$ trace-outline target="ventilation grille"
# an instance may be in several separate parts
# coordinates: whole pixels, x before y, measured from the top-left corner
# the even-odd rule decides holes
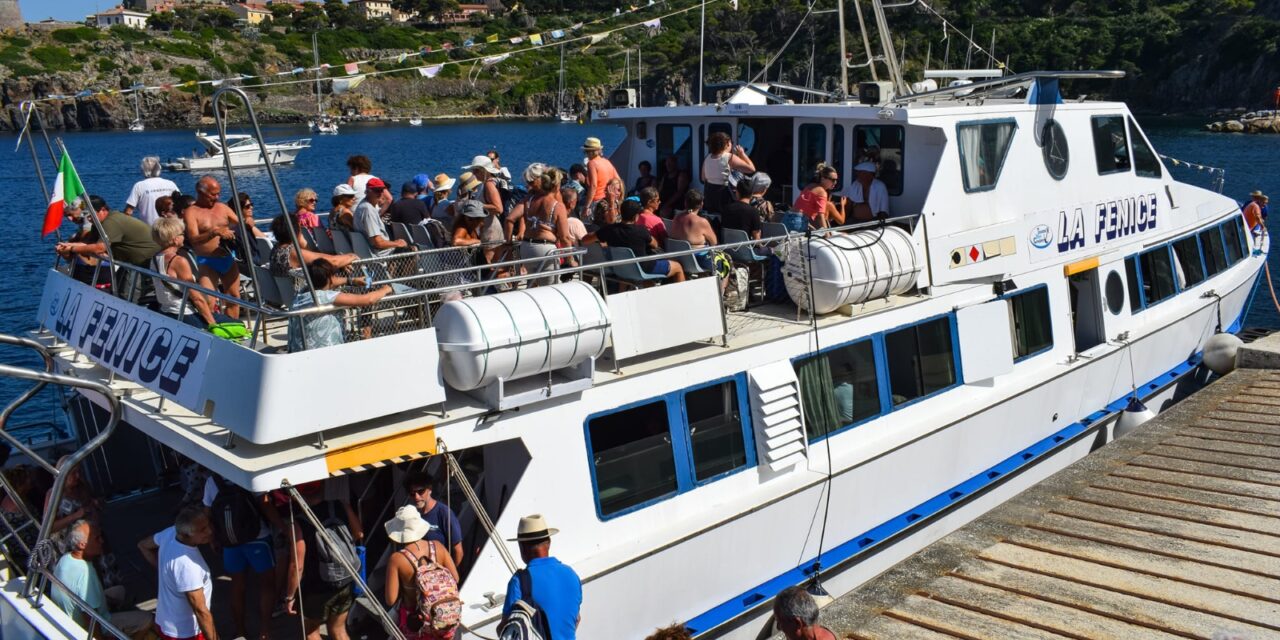
[[[805,461],[807,450],[798,380],[789,361],[782,361],[748,371],[751,395],[750,399],[758,458],[774,472],[782,471]]]

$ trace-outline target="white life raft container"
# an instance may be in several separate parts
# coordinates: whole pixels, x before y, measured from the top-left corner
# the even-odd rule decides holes
[[[830,313],[842,306],[905,293],[916,284],[921,268],[921,260],[910,234],[898,226],[886,225],[879,228],[859,230],[848,234],[835,233],[830,237],[813,237],[809,240],[794,236],[789,240],[785,251],[784,282],[791,299],[800,307],[818,314]],[[812,281],[814,304],[810,306],[807,291]]]
[[[579,280],[563,283],[453,301],[442,305],[434,319],[440,349],[443,377],[452,388],[465,391],[484,387],[500,379],[513,380],[577,365],[604,352],[609,342],[610,317],[606,303],[593,287]]]

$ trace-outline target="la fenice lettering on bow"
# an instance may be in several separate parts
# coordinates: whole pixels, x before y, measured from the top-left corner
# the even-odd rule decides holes
[[[210,347],[208,336],[172,319],[136,306],[69,279],[52,278],[47,282],[42,309],[46,327],[81,353],[89,356],[92,360],[145,387],[190,408],[197,406],[202,376]]]
[[[1057,251],[1063,253],[1086,247],[1090,242],[1094,245],[1155,229],[1158,221],[1158,200],[1155,192],[1096,203],[1090,212],[1092,220],[1086,220],[1086,209],[1082,207],[1069,211],[1060,211]]]

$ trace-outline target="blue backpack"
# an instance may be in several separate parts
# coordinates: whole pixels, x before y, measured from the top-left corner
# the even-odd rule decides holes
[[[531,576],[526,568],[516,573],[520,584],[522,597],[513,604],[511,611],[498,627],[498,640],[553,640],[544,612],[533,597]]]

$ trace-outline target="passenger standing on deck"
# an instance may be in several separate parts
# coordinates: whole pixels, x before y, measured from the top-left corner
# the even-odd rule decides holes
[[[472,197],[481,203],[488,217],[483,226],[481,232],[482,241],[488,246],[497,246],[506,241],[501,220],[504,213],[504,207],[498,187],[493,175],[496,170],[488,156],[475,156],[471,164],[462,168],[469,170],[479,185]]]
[[[326,626],[329,638],[336,640],[349,640],[346,625],[347,616],[354,602],[353,578],[338,568],[324,565],[319,552],[318,533],[311,521],[294,506],[287,525],[292,531],[289,538],[293,547],[289,556],[287,583],[284,596],[286,613],[301,612],[307,640],[320,640],[319,628],[322,624]],[[303,492],[300,486],[299,493],[305,496],[306,502],[321,523],[345,522],[345,528],[356,546],[363,544],[363,535],[359,520],[348,501],[342,500],[324,500],[324,491]],[[326,532],[332,534],[332,527],[343,528],[343,524],[327,524]]]
[[[454,638],[456,626],[437,634],[430,621],[421,619],[418,614],[429,613],[418,609],[422,594],[427,592],[427,603],[432,596],[448,595],[453,604],[441,604],[455,612],[462,607],[455,594],[459,577],[457,568],[441,541],[429,537],[430,526],[414,508],[407,505],[399,508],[393,518],[384,524],[388,536],[396,547],[388,559],[385,577],[383,600],[387,606],[398,606],[398,626],[408,640],[442,640]],[[435,592],[419,589],[418,577],[421,570],[432,571],[433,565],[443,568],[453,580],[449,585],[447,576],[443,578],[446,584],[440,584],[441,575],[424,574],[429,586],[437,587]],[[448,594],[442,593],[446,588],[450,590]]]
[[[707,140],[709,152],[702,164],[701,179],[704,185],[704,207],[708,212],[720,213],[723,207],[735,199],[732,189],[736,182],[733,178],[733,174],[751,175],[757,170],[742,146],[733,144],[728,134],[718,131],[711,134]]]
[[[584,193],[589,195],[586,199],[586,207],[591,207],[596,202],[604,198],[606,185],[612,180],[621,178],[611,161],[603,155],[603,146],[600,140],[594,137],[588,137],[583,144],[582,149],[586,157],[587,181],[584,185]]]
[[[361,155],[352,155],[347,160],[347,165],[350,172],[350,176],[346,184],[352,188],[357,197],[357,206],[365,198],[367,182],[373,177],[371,174],[371,161],[367,156]]]
[[[1243,211],[1246,227],[1251,231],[1255,230],[1263,221],[1262,208],[1264,200],[1267,198],[1260,190],[1255,190],[1250,194],[1251,200],[1244,208]]]
[[[512,176],[508,168],[501,166],[500,157],[498,150],[494,149],[487,152],[487,156],[490,160],[493,169],[492,174],[500,188],[507,189],[512,188]]]
[[[688,204],[683,201],[683,196],[688,192],[691,181],[690,171],[680,166],[680,160],[674,153],[663,158],[663,172],[659,177],[657,186],[662,204],[659,214],[665,217],[672,217],[675,212],[689,208]]]
[[[776,626],[787,640],[836,640],[837,636],[827,628],[818,624],[819,610],[816,601],[803,587],[793,586],[783,590],[776,596],[773,608]]]
[[[403,481],[403,486],[409,498],[430,527],[425,537],[430,540],[436,540],[442,543],[451,555],[455,565],[460,567],[463,557],[461,524],[451,508],[433,498],[433,477],[424,470],[407,473]]]
[[[550,555],[551,536],[559,533],[558,529],[550,528],[542,515],[534,514],[520,519],[516,537],[508,540],[518,542],[522,559],[527,565],[509,580],[503,610],[503,620],[509,616],[516,601],[522,600],[531,605],[535,603],[545,616],[551,637],[557,640],[574,640],[580,620],[580,611],[583,595],[581,581],[574,570]]]
[[[268,629],[272,608],[275,603],[275,554],[273,549],[270,522],[282,531],[285,526],[274,506],[265,494],[257,496],[216,476],[206,478],[202,499],[203,506],[210,510],[211,521],[215,523],[215,538],[220,546],[224,571],[228,572],[231,582],[231,609],[236,638],[248,638],[245,611],[249,570],[255,575],[258,587],[258,639],[265,640],[269,638]],[[249,538],[237,544],[236,536],[247,534]]]
[[[234,253],[230,250],[236,237],[235,226],[240,223],[234,211],[218,200],[222,189],[215,178],[206,175],[197,180],[196,187],[197,195],[195,203],[184,212],[187,241],[194,251],[199,268],[200,284],[211,289],[219,289],[233,297],[240,298],[239,268]],[[225,314],[234,319],[239,317],[239,306],[227,305]]]
[[[173,182],[160,176],[162,169],[159,157],[155,156],[147,156],[141,160],[141,170],[145,178],[134,184],[130,193],[126,200],[126,205],[123,212],[126,216],[133,215],[149,225],[159,216],[154,204],[161,196],[168,196],[178,189],[177,185]]]
[[[139,542],[138,547],[143,557],[158,570],[158,587],[155,626],[161,640],[217,640],[218,636],[211,611],[212,589],[211,573],[197,546],[213,542],[213,532],[209,517],[202,507],[193,505],[181,509],[175,519],[175,525]]]

